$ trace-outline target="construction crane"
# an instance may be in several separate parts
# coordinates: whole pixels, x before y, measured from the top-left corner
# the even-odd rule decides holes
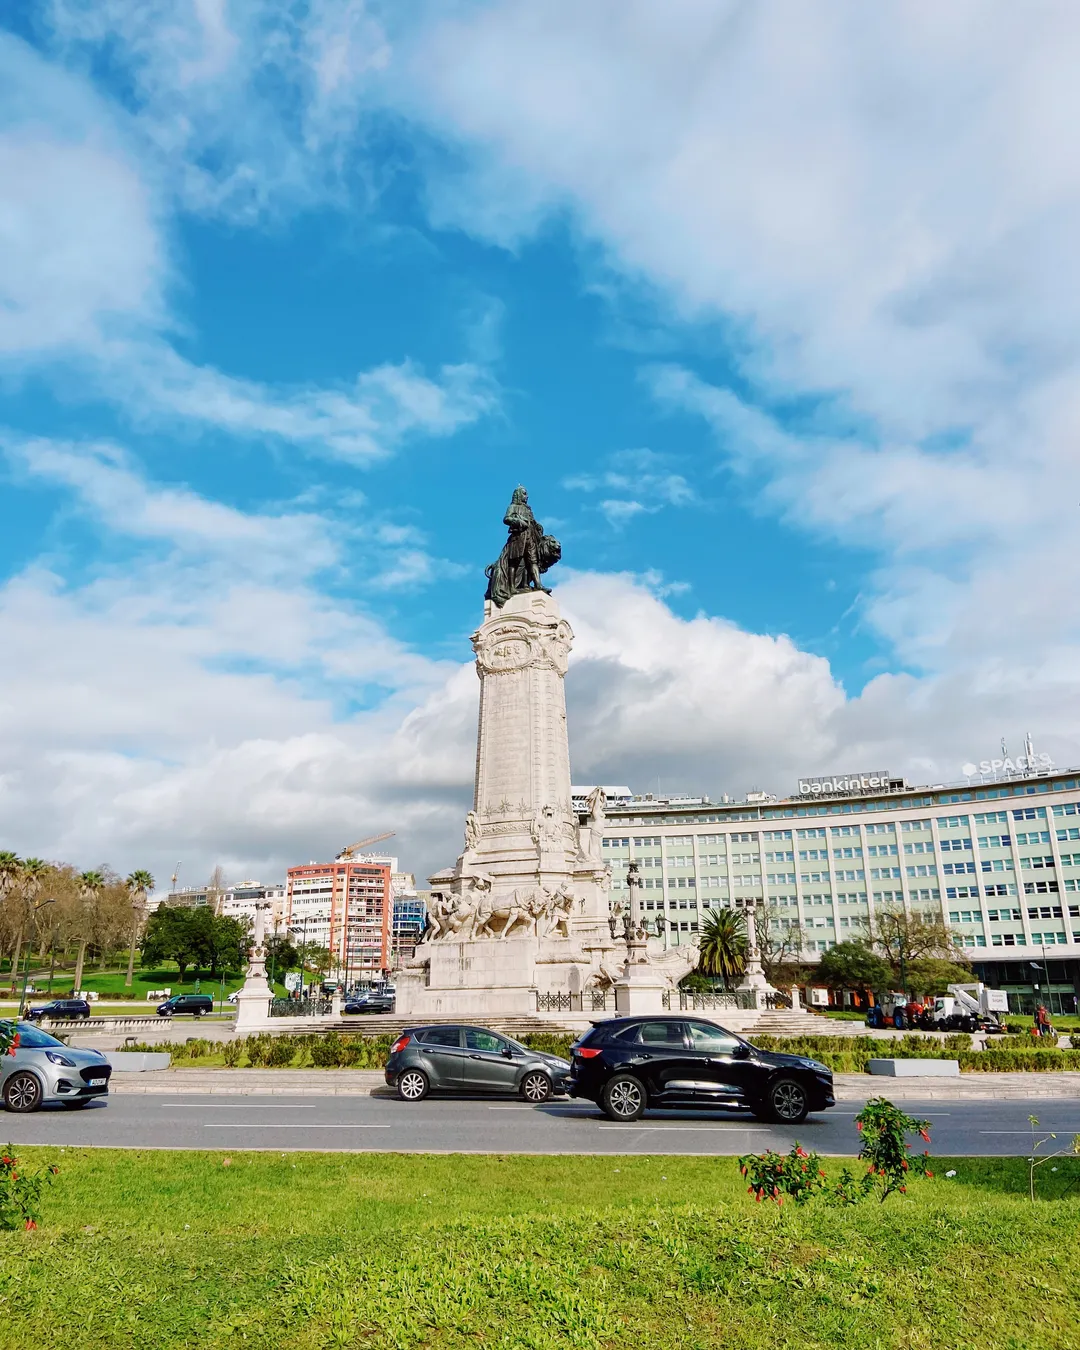
[[[368,846],[395,836],[394,830],[363,839],[347,846],[337,855],[335,861],[349,861],[356,852]]]

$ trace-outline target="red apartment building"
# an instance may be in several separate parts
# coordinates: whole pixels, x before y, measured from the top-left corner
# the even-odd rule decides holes
[[[392,940],[391,874],[396,869],[396,859],[364,855],[326,863],[313,862],[288,869],[284,920],[296,940],[327,947],[332,954],[335,972],[348,983],[369,983],[390,969]]]

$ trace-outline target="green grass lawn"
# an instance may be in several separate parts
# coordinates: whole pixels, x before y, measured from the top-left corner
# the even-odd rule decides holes
[[[55,1159],[61,1165],[39,1232],[0,1234],[0,1350],[31,1344],[49,1350],[253,1347],[450,1350],[477,1346],[529,1350],[726,1347],[804,1350],[841,1346],[864,1350],[945,1350],[968,1344],[984,1350],[1073,1350],[1080,1345],[1080,1166],[1069,1162],[1045,1177],[1046,1198],[1030,1204],[1023,1160],[938,1160],[938,1179],[914,1184],[908,1196],[851,1209],[758,1207],[746,1194],[733,1159],[581,1158],[69,1151],[18,1150],[31,1162]]]
[[[85,968],[82,983],[84,989],[97,992],[101,995],[133,1000],[140,1003],[147,1003],[147,992],[168,987],[174,993],[195,992],[198,982],[199,991],[219,998],[221,989],[220,979],[211,979],[204,970],[197,982],[193,972],[189,970],[184,981],[180,981],[177,967],[164,967],[153,970],[135,968],[131,987],[126,986],[126,965],[122,968],[102,970]],[[74,970],[56,971],[52,982],[52,997],[69,996],[73,989]],[[31,967],[30,982],[36,989],[47,989],[49,972],[47,965],[41,968]],[[237,973],[227,977],[225,983],[225,997],[243,984],[243,976]],[[34,995],[35,1001],[44,995]]]

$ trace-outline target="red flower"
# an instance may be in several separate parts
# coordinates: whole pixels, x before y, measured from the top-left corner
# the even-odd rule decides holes
[[[36,1222],[32,1219],[28,1218],[25,1222],[25,1230],[36,1230],[37,1226]]]
[[[932,1178],[934,1175],[933,1171],[926,1169],[925,1172],[925,1176]]]
[[[902,1193],[906,1193],[906,1186],[901,1185],[898,1190]]]
[[[930,1143],[930,1138],[929,1133],[924,1129],[920,1129],[918,1132],[921,1137],[925,1142]]]

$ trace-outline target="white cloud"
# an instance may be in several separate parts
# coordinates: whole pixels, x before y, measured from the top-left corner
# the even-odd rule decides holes
[[[720,319],[738,368],[738,392],[675,366],[647,374],[665,404],[706,416],[751,508],[777,512],[797,528],[877,554],[879,565],[863,587],[866,617],[906,663],[971,678],[1008,649],[1062,665],[1061,652],[1080,647],[1075,605],[1080,359],[1080,168],[1067,131],[1079,113],[1080,16],[1071,6],[898,0],[869,9],[853,0],[811,12],[701,0],[603,0],[586,6],[554,0],[537,8],[504,3],[459,7],[400,39],[396,98],[456,152],[432,168],[435,211],[478,235],[515,245],[554,214],[568,216],[589,244],[599,244],[613,272],[664,300],[674,332]],[[605,493],[616,520],[652,503],[644,493]],[[1015,689],[1017,713],[1034,694],[1021,682]]]
[[[494,380],[484,368],[473,363],[445,364],[432,376],[410,362],[383,363],[338,386],[274,387],[186,360],[169,342],[176,324],[167,302],[173,277],[166,222],[175,206],[168,177],[148,154],[138,120],[96,96],[82,78],[57,70],[15,38],[0,33],[0,176],[5,188],[0,220],[0,360],[13,374],[42,370],[69,397],[110,398],[132,423],[157,427],[194,426],[244,438],[273,438],[309,452],[362,462],[391,453],[413,436],[447,437],[495,409],[499,400]],[[230,45],[223,40],[221,7],[204,0],[192,16],[205,36],[188,52],[182,42],[169,51],[184,88],[228,73]],[[100,16],[89,11],[82,18],[90,25]]]

